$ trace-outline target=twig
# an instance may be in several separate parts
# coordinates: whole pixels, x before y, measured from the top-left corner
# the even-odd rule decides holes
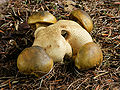
[[[11,85],[11,84],[15,84],[18,83],[19,81],[16,81],[16,80],[15,81],[11,81],[10,79],[0,84],[0,88],[5,87],[5,86],[9,86],[9,84]],[[10,83],[12,83],[10,84]]]
[[[81,85],[88,80],[90,79],[88,78],[87,78],[74,90],[78,90]]]
[[[114,47],[114,48],[118,48],[116,47],[120,46],[120,43]]]
[[[99,77],[109,73],[110,72],[107,72],[99,74],[92,79],[95,79]]]
[[[67,90],[69,90],[69,89],[72,85],[82,79],[79,79],[75,81],[68,86]]]
[[[14,78],[15,77],[0,77],[0,80],[2,80]]]

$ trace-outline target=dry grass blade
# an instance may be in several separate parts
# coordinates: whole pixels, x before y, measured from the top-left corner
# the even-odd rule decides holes
[[[109,73],[110,72],[105,72],[103,73],[96,75],[98,76],[93,77],[93,79],[95,79],[99,77]]]

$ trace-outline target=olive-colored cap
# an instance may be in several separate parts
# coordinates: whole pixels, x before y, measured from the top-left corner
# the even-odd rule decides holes
[[[50,71],[53,66],[53,61],[46,53],[44,49],[38,46],[31,46],[33,47],[26,48],[22,51],[18,57],[17,62],[17,66],[20,72],[24,73],[25,74],[35,74],[37,76],[44,76],[42,75],[46,74]],[[37,74],[38,72],[39,74],[39,75]]]
[[[51,13],[50,13],[46,11],[39,11],[41,12],[37,12],[32,15],[28,18],[28,24],[42,23],[52,23],[50,24],[55,23],[57,22],[55,15],[54,17]]]
[[[96,44],[92,42],[88,42],[90,43],[87,43],[80,48],[78,54],[77,52],[77,56],[75,58],[75,66],[80,70],[86,70],[92,68],[96,66],[98,66],[102,63],[103,57],[102,51],[101,51],[100,47]]]
[[[85,11],[78,9],[73,11],[72,11],[70,15],[70,17],[71,19],[77,21],[82,27],[83,25],[83,29],[84,28],[89,32],[91,32],[93,28],[93,23],[91,18]]]

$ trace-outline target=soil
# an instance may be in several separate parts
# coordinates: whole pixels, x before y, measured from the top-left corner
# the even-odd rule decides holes
[[[120,2],[117,0],[9,0],[8,2],[1,5],[0,6],[0,86],[1,90],[12,89],[30,89],[51,90],[105,90],[119,90],[120,88]],[[98,67],[93,68],[85,71],[80,71],[75,68],[73,64],[69,63],[67,65],[58,63],[55,64],[54,67],[51,72],[46,75],[46,76],[39,78],[33,75],[26,75],[20,72],[19,71],[16,64],[18,55],[20,54],[22,50],[32,45],[34,40],[34,35],[33,37],[34,32],[27,23],[27,18],[35,12],[42,11],[48,11],[51,13],[59,20],[63,19],[66,20],[70,19],[69,16],[71,11],[76,9],[81,9],[85,11],[89,14],[93,21],[94,27],[91,33],[90,34],[92,37],[95,43],[99,44],[102,50],[103,54],[103,60],[102,64]]]

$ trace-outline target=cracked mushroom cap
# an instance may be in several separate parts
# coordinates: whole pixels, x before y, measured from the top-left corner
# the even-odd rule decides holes
[[[73,50],[73,54],[77,54],[78,51],[80,47],[89,42],[93,42],[93,41],[89,33],[77,23],[73,21],[69,20],[59,20],[58,22],[49,26],[45,28],[38,28],[35,33],[35,40],[33,44],[33,46],[36,45],[43,47],[48,55],[52,57],[54,61],[63,61],[63,59],[66,53],[67,54],[68,54],[70,57],[72,53],[71,46]]]
[[[71,19],[76,21],[84,28],[90,33],[92,31],[93,27],[93,23],[91,18],[85,11],[78,9],[73,11],[72,11],[70,15],[70,17]]]

